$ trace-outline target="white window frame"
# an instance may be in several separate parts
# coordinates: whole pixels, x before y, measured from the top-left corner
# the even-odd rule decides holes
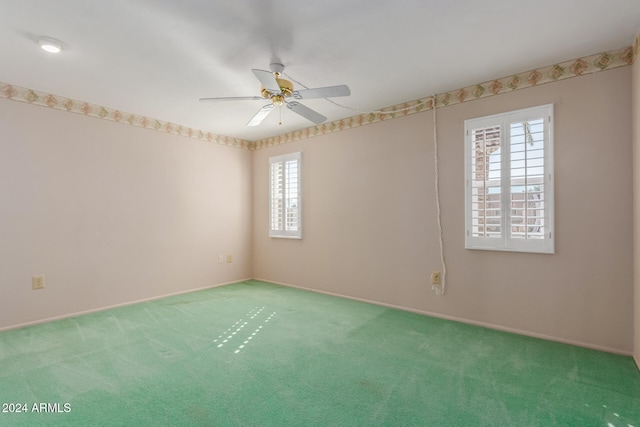
[[[506,113],[465,120],[465,219],[466,223],[465,238],[465,248],[470,249],[554,254],[555,248],[554,242],[555,234],[554,228],[553,129],[553,104],[539,106]],[[512,171],[511,146],[511,124],[544,118],[543,143],[543,157],[544,167],[542,204],[543,226],[544,232],[541,238],[517,237],[512,236],[512,224],[511,175]],[[497,237],[489,237],[474,235],[473,222],[473,196],[472,192],[474,145],[472,138],[472,130],[494,127],[500,126],[500,145],[499,176],[496,180],[500,187],[500,232]],[[528,174],[525,175],[525,189],[528,185],[526,181]],[[514,158],[513,162],[520,161]]]
[[[295,152],[269,158],[269,236],[275,238],[281,238],[302,239],[302,152]],[[297,163],[297,178],[291,183],[286,175],[287,164],[291,164],[291,161]],[[281,213],[274,218],[274,213],[278,210],[274,208],[275,201],[274,196],[279,192],[276,187],[279,182],[282,187],[278,199],[282,198],[281,207]],[[287,223],[287,217],[293,214],[297,219],[294,227]],[[278,176],[274,176],[274,166],[280,165]]]

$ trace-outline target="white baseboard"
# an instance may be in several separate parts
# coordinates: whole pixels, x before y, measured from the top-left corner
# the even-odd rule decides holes
[[[537,333],[473,320],[444,314],[395,305],[382,302],[355,297],[301,286],[264,279],[254,278],[256,280],[299,289],[353,300],[415,313],[437,318],[454,321],[520,335],[562,343],[595,350],[627,356],[632,356],[632,352],[628,351],[577,341]],[[635,356],[636,363],[640,369],[640,357]]]
[[[113,305],[86,310],[37,320],[3,327],[0,327],[0,332],[41,324],[63,319],[104,311],[111,309],[127,306],[160,299],[203,290],[251,280],[250,277],[229,282],[216,284],[199,288],[180,291],[172,293],[136,300]]]

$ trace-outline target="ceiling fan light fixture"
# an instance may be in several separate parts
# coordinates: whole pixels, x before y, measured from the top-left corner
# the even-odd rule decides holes
[[[62,48],[62,43],[54,39],[46,37],[43,37],[38,40],[39,47],[49,53],[57,53],[61,52]]]
[[[280,106],[284,104],[284,101],[285,99],[283,95],[273,95],[271,98],[273,105],[278,106]]]

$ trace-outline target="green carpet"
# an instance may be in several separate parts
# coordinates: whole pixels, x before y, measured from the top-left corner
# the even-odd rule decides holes
[[[5,411],[23,410],[27,412],[0,412],[0,425],[165,426],[533,426],[640,426],[640,376],[631,358],[491,330],[363,303],[254,281],[250,281],[0,333],[0,401]]]

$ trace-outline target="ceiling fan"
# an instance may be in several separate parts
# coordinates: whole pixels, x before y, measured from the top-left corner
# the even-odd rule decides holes
[[[292,111],[316,124],[324,122],[327,118],[321,114],[298,102],[299,100],[345,96],[350,95],[350,90],[348,86],[344,85],[305,89],[301,90],[294,90],[293,83],[280,77],[285,65],[278,63],[270,63],[271,72],[265,70],[251,69],[262,85],[261,96],[229,97],[205,98],[201,98],[200,101],[223,101],[246,100],[262,100],[269,99],[271,103],[264,105],[251,119],[246,126],[256,126],[260,124],[275,107],[284,105]]]

